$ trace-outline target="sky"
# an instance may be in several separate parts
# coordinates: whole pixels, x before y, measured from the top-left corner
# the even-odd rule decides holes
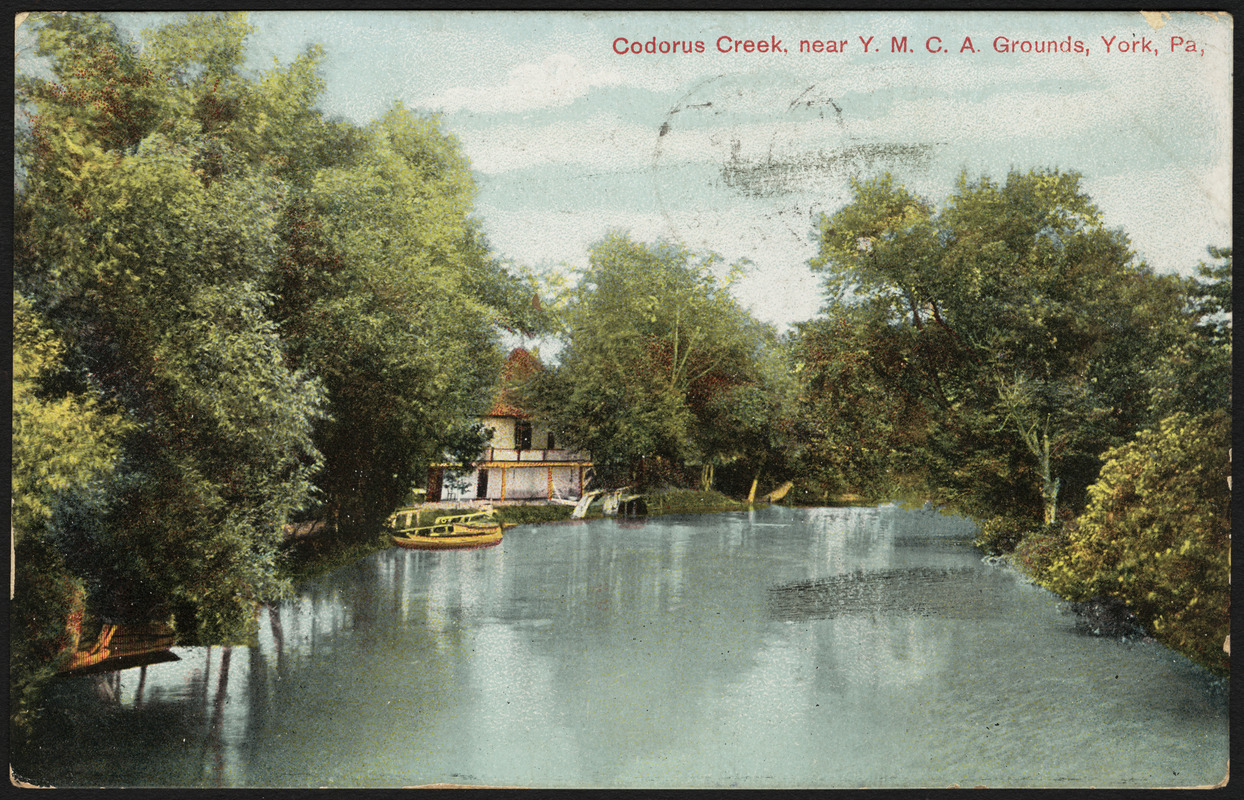
[[[616,229],[648,242],[663,237],[749,265],[734,294],[756,316],[781,328],[816,315],[822,303],[820,282],[806,264],[815,255],[814,220],[850,202],[850,181],[886,172],[938,205],[953,192],[958,176],[1003,178],[1012,169],[1054,168],[1078,171],[1109,226],[1125,230],[1139,258],[1159,271],[1192,274],[1208,246],[1231,243],[1232,23],[1230,16],[1117,12],[274,12],[251,13],[250,65],[262,69],[287,62],[316,42],[325,46],[323,112],[366,124],[396,103],[438,113],[473,165],[479,190],[475,209],[497,254],[533,268],[569,271],[586,265],[590,244]],[[118,14],[113,17],[133,32],[170,18],[168,14]]]

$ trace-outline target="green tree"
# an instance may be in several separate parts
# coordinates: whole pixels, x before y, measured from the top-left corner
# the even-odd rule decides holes
[[[75,651],[81,626],[86,591],[82,581],[70,573],[53,542],[53,520],[58,508],[71,496],[99,512],[120,457],[120,443],[130,424],[93,394],[64,392],[56,388],[64,372],[64,347],[41,321],[28,299],[19,293],[14,297],[11,505],[11,541],[14,572],[9,654],[10,742],[22,742],[37,705],[38,687],[51,676],[59,659]]]
[[[1055,521],[1061,497],[1078,506],[1096,473],[1096,456],[1106,448],[1124,441],[1145,419],[1147,407],[1139,365],[1151,360],[1168,344],[1180,312],[1181,296],[1177,278],[1160,276],[1133,260],[1124,234],[1106,228],[1075,173],[1041,170],[1010,173],[1004,183],[961,176],[956,192],[938,209],[886,177],[856,184],[853,202],[819,222],[820,252],[811,265],[825,272],[832,298],[867,309],[874,328],[881,323],[895,332],[904,369],[873,372],[882,389],[920,402],[927,423],[917,456],[926,479],[942,500],[982,520],[1008,505],[1019,519]]]
[[[50,61],[53,78],[23,80],[22,99],[33,114],[22,148],[23,180],[17,199],[15,281],[63,344],[66,371],[50,397],[101,396],[127,420],[117,474],[105,501],[91,500],[81,484],[59,495],[51,532],[71,572],[86,578],[98,611],[114,618],[147,617],[179,612],[183,637],[228,638],[244,628],[254,603],[282,591],[274,566],[284,520],[307,501],[320,460],[310,438],[312,421],[320,413],[323,395],[314,377],[290,368],[278,330],[268,315],[272,299],[262,289],[279,248],[273,221],[284,191],[272,175],[252,168],[228,137],[247,81],[237,72],[246,25],[237,15],[202,17],[152,33],[142,54],[111,25],[96,15],[55,15],[38,20],[40,53]]]
[[[467,447],[462,441],[500,373],[499,326],[529,329],[543,324],[529,315],[530,294],[493,256],[470,213],[475,189],[469,166],[453,137],[444,132],[437,120],[397,106],[363,131],[353,160],[318,170],[307,191],[289,204],[282,228],[287,245],[274,286],[279,295],[277,314],[297,363],[318,375],[326,386],[332,415],[317,424],[316,439],[327,463],[318,481],[325,514],[344,532],[367,535],[404,498],[413,482],[444,450]]]
[[[1207,250],[1216,263],[1198,265],[1197,276],[1186,283],[1187,311],[1179,320],[1183,324],[1165,351],[1143,371],[1149,387],[1150,416],[1156,420],[1180,411],[1202,413],[1218,409],[1229,411],[1231,407],[1232,265],[1232,249],[1211,247]]]
[[[530,285],[494,256],[470,213],[475,193],[469,165],[438,120],[397,107],[365,128],[321,116],[318,46],[264,72],[243,69],[248,22],[241,14],[194,15],[143,33],[141,47],[99,14],[32,15],[50,77],[21,76],[20,186],[16,212],[16,283],[64,345],[66,368],[47,397],[105,397],[129,423],[105,513],[88,513],[79,493],[66,493],[53,517],[56,540],[105,613],[122,617],[179,612],[184,634],[218,641],[247,620],[252,603],[281,592],[275,564],[285,521],[295,515],[326,512],[350,531],[366,533],[397,504],[429,460],[473,444],[470,424],[498,371],[500,327],[534,331],[550,323],[532,303]]]
[[[699,464],[702,483],[710,483],[715,467],[738,457],[738,443],[722,433],[721,426],[734,424],[727,396],[742,397],[743,387],[756,384],[758,359],[766,335],[729,294],[728,283],[715,276],[716,257],[700,257],[672,243],[643,244],[615,232],[592,247],[588,267],[566,309],[566,343],[559,369],[542,372],[525,393],[525,402],[579,447],[591,452],[599,475],[607,484],[683,483],[685,467]]]
[[[751,351],[745,350],[745,360],[735,364],[737,371],[733,381],[724,382],[716,380],[694,387],[687,400],[697,420],[696,434],[701,452],[708,454],[708,471],[702,470],[701,489],[711,489],[716,481],[722,490],[754,498],[763,478],[767,485],[779,483],[791,474],[798,448],[794,428],[794,412],[798,386],[791,369],[788,345],[778,337],[771,327],[753,322],[741,332],[752,339]]]
[[[55,386],[63,371],[64,347],[38,317],[29,300],[19,293],[14,296],[13,337],[12,469],[11,473],[12,525],[16,542],[30,533],[42,534],[51,519],[59,497],[82,487],[106,483],[115,468],[120,455],[119,443],[131,426],[123,416],[106,410],[95,395],[57,392]]]
[[[795,375],[799,382],[798,408],[794,415],[797,440],[803,443],[799,472],[810,487],[819,486],[824,494],[856,493],[873,497],[888,497],[895,487],[919,481],[921,466],[914,456],[925,447],[930,421],[920,398],[921,381],[917,367],[909,358],[909,335],[907,329],[893,327],[872,308],[831,305],[826,316],[800,325],[792,342]]]

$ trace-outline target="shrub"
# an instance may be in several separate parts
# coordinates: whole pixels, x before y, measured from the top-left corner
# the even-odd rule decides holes
[[[1124,602],[1156,639],[1220,674],[1229,670],[1229,660],[1221,648],[1229,631],[1229,601],[1230,495],[1227,479],[1229,469],[1230,419],[1223,411],[1193,416],[1182,412],[1163,419],[1157,428],[1141,432],[1132,442],[1107,452],[1098,481],[1089,489],[1089,505],[1068,534],[1066,545],[1045,570],[1045,584],[1069,599],[1116,598]]]
[[[517,525],[532,524],[543,522],[565,520],[570,518],[575,507],[567,505],[556,505],[533,504],[529,505],[512,505],[497,507],[496,512],[497,518],[503,522]]]
[[[1014,547],[1014,559],[1017,566],[1039,583],[1046,582],[1049,569],[1055,560],[1066,548],[1074,523],[1056,522],[1045,526],[1039,530],[1025,537]]]
[[[43,684],[53,675],[58,664],[77,649],[83,617],[85,592],[81,582],[67,573],[61,555],[38,534],[27,534],[15,548],[15,591],[10,611],[10,734],[12,743],[23,741],[29,732]]]
[[[977,547],[992,555],[1011,553],[1035,525],[1028,519],[1009,516],[992,516],[980,523],[980,531],[975,541]]]

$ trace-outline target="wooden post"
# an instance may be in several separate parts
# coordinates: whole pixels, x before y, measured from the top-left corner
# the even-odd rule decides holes
[[[553,467],[550,464],[547,468],[547,482],[548,486],[547,499],[552,499],[554,492]]]
[[[506,498],[506,492],[507,476],[508,470],[502,466],[501,471],[501,496],[500,498],[503,502]]]

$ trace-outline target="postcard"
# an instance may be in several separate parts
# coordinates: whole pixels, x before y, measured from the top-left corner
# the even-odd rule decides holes
[[[1228,774],[1233,17],[1221,12],[264,11],[208,13],[26,12],[16,18],[11,780],[21,786],[300,788],[459,786],[555,788],[1141,788],[1222,786]]]

